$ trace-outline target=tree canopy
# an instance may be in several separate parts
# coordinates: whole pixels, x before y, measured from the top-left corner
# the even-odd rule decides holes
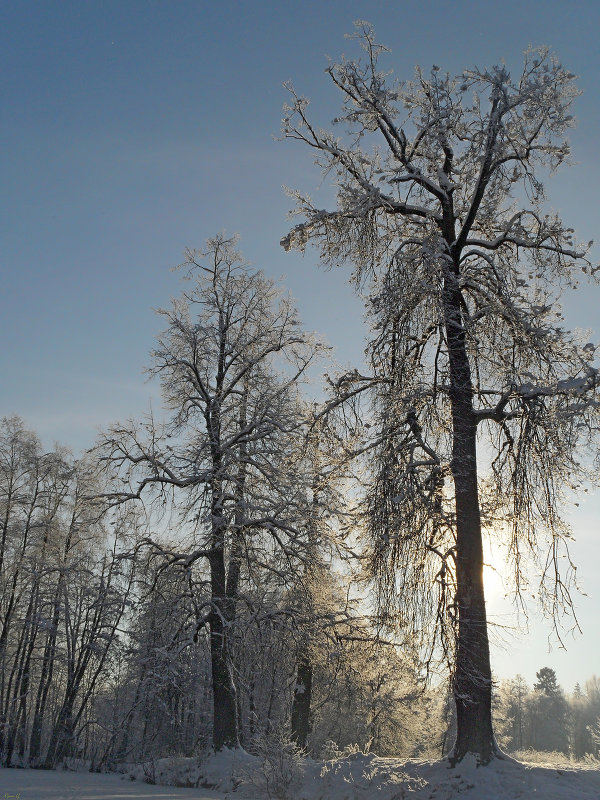
[[[505,66],[468,69],[453,78],[434,66],[429,75],[418,68],[412,81],[399,81],[378,66],[387,49],[378,43],[369,24],[360,22],[356,35],[364,53],[361,59],[331,63],[326,72],[341,95],[342,111],[333,121],[340,133],[321,130],[309,117],[309,102],[291,87],[283,125],[284,136],[308,145],[325,174],[332,175],[338,191],[334,210],[317,209],[308,197],[294,192],[302,219],[281,242],[286,249],[317,245],[325,265],[351,263],[355,281],[365,297],[372,326],[370,376],[352,372],[342,376],[335,387],[339,404],[368,391],[375,421],[367,502],[374,568],[380,587],[380,605],[389,619],[391,609],[401,610],[416,630],[428,630],[432,614],[437,623],[430,647],[440,644],[452,662],[458,725],[453,761],[472,751],[486,764],[496,750],[491,725],[491,676],[483,583],[483,535],[486,530],[505,534],[518,592],[524,584],[523,558],[531,555],[542,567],[541,599],[552,613],[571,603],[568,580],[559,571],[559,556],[570,535],[560,513],[569,487],[576,487],[586,472],[580,449],[591,442],[596,428],[598,373],[593,363],[595,346],[564,328],[559,302],[560,292],[595,271],[571,229],[545,207],[543,178],[569,159],[568,130],[573,124],[571,106],[578,93],[574,78],[546,48],[527,51],[522,69],[513,77]]]

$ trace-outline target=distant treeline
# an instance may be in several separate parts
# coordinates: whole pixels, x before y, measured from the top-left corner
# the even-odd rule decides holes
[[[494,706],[496,735],[502,748],[509,752],[529,750],[560,752],[579,760],[587,756],[597,757],[600,741],[600,679],[595,676],[585,682],[583,687],[577,684],[571,696],[565,694],[559,685],[554,670],[545,666],[538,672],[533,687],[529,687],[520,674],[510,681],[502,681],[497,687]]]

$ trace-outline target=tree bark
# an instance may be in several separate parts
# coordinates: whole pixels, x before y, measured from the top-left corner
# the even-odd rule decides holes
[[[487,764],[497,751],[492,729],[491,698],[492,683],[483,581],[483,547],[477,481],[477,463],[476,444],[477,422],[473,406],[473,386],[461,311],[461,299],[457,265],[455,270],[446,274],[444,288],[445,327],[448,347],[450,374],[450,396],[453,432],[453,447],[451,468],[455,487],[456,521],[456,604],[458,619],[458,629],[456,662],[453,680],[453,692],[456,706],[457,737],[450,759],[454,765],[468,753],[476,754],[481,764]]]
[[[222,488],[216,480],[217,487],[213,488],[212,513],[212,551],[209,557],[211,592],[211,609],[208,619],[210,634],[210,656],[212,672],[213,696],[213,746],[216,751],[221,750],[225,747],[238,747],[239,743],[235,688],[229,667],[228,649],[228,618],[230,614],[230,606],[227,596],[227,583],[225,563],[225,545],[226,523],[223,516],[222,499]]]
[[[61,707],[54,727],[51,735],[47,753],[45,758],[44,765],[44,769],[54,769],[59,762],[67,755],[72,745],[74,738],[73,711],[73,707],[75,700],[75,693],[68,693],[71,695],[66,698]]]
[[[246,467],[244,463],[240,464],[234,492],[236,505],[231,559],[227,570],[225,556],[225,546],[227,531],[227,522],[224,515],[223,498],[220,400],[214,404],[211,414],[206,416],[207,428],[211,436],[211,451],[214,473],[211,508],[212,526],[212,552],[209,558],[211,581],[211,597],[212,605],[209,617],[210,641],[213,693],[213,747],[217,751],[225,747],[239,747],[239,732],[236,691],[229,665],[229,637],[236,613],[236,605],[240,573],[240,544],[241,508],[243,501],[246,476]],[[219,395],[223,385],[225,338],[220,340],[219,364],[217,374],[217,383]],[[244,391],[240,413],[240,424],[242,430],[245,425],[247,392]]]
[[[307,747],[308,738],[310,731],[310,717],[312,686],[313,668],[310,659],[306,656],[302,656],[299,660],[297,668],[297,678],[294,692],[291,717],[291,738],[304,751]]]
[[[209,560],[211,575],[212,607],[209,617],[210,641],[213,693],[213,745],[216,752],[224,747],[235,747],[239,746],[237,718],[236,692],[229,668],[228,647],[226,579],[224,544],[224,532],[216,531],[215,539],[223,539],[223,545],[214,548]]]
[[[29,761],[31,766],[38,766],[41,752],[41,745],[42,729],[46,713],[46,705],[49,691],[53,678],[58,630],[60,619],[60,599],[62,591],[63,575],[60,574],[54,598],[52,622],[50,630],[47,635],[43,656],[41,670],[35,704],[35,708],[29,746]]]

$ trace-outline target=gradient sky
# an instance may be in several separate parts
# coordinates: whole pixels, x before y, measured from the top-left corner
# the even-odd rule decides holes
[[[56,439],[78,452],[92,444],[98,427],[143,412],[157,391],[144,381],[143,370],[160,323],[152,311],[180,292],[179,279],[168,269],[180,263],[185,246],[199,247],[216,231],[239,232],[245,257],[272,276],[285,275],[308,327],[324,333],[342,364],[356,364],[362,356],[361,307],[346,284],[345,270],[320,271],[314,253],[285,255],[277,243],[287,231],[290,204],[281,187],[285,185],[330,196],[311,165],[310,154],[292,142],[277,142],[287,79],[312,100],[313,117],[327,127],[338,110],[338,100],[324,74],[327,58],[356,52],[344,37],[356,19],[368,19],[392,52],[388,63],[399,77],[411,78],[415,64],[438,65],[451,72],[501,61],[517,71],[527,45],[549,44],[579,80],[583,95],[576,104],[578,126],[571,136],[575,165],[559,173],[548,185],[549,202],[586,241],[595,237],[598,221],[600,100],[598,43],[600,4],[597,0],[478,2],[356,2],[352,0],[205,1],[99,0],[92,2],[5,0],[1,14],[0,135],[2,194],[0,201],[1,326],[2,331],[0,415],[20,414],[49,447]],[[546,653],[549,628],[532,615],[529,636],[503,635],[508,644],[493,646],[494,671],[503,678],[521,671],[531,684],[540,666],[553,666],[566,689],[600,671],[600,575],[599,502],[597,497],[583,502],[572,518],[577,540],[572,551],[588,596],[577,601],[584,635],[565,639],[569,650]],[[570,324],[589,328],[600,339],[599,289],[580,289],[565,305]],[[499,622],[513,625],[503,605],[492,596],[489,608]]]

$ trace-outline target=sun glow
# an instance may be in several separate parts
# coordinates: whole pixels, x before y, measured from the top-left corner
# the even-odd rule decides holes
[[[504,582],[500,570],[495,567],[491,564],[486,562],[483,568],[483,575],[484,589],[486,602],[490,602],[492,600],[503,598],[505,594]]]

